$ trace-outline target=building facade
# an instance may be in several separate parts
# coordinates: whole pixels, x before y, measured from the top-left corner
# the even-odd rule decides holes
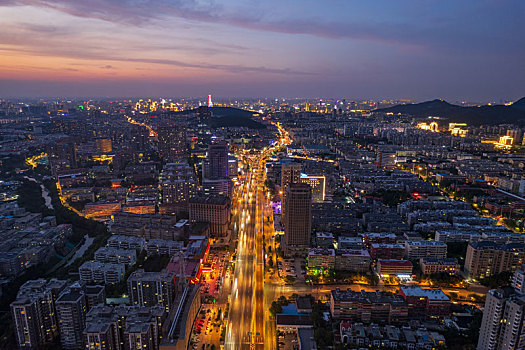
[[[453,258],[420,258],[420,266],[422,273],[426,275],[431,274],[442,273],[446,273],[452,275],[458,274],[459,272],[460,266],[457,259]]]
[[[447,247],[446,243],[437,241],[418,240],[420,241],[405,241],[406,255],[406,259],[413,260],[427,257],[438,258],[445,258],[447,253]]]
[[[487,240],[468,244],[464,270],[472,278],[481,278],[500,273],[504,271],[509,271],[513,272],[520,268],[525,261],[525,244],[514,243],[508,244],[498,244]]]
[[[487,294],[484,309],[482,322],[479,335],[477,349],[480,350],[506,350],[521,349],[525,348],[525,331],[523,326],[525,313],[525,297],[516,292],[512,287],[499,287],[501,288],[490,290]]]
[[[216,196],[200,197],[194,197],[189,200],[189,220],[192,222],[206,222],[210,224],[210,233],[214,236],[226,236],[230,218],[230,201],[229,197],[218,195]]]
[[[161,272],[146,272],[140,269],[131,274],[127,281],[128,291],[132,305],[143,306],[151,306],[160,305],[165,307],[167,313],[169,313],[174,296],[174,282],[173,275],[170,273],[165,271]]]
[[[54,279],[50,280],[49,282],[44,279],[26,281],[18,291],[16,300],[11,305],[11,311],[17,343],[19,348],[24,349],[39,349],[43,344],[51,342],[56,338],[59,333],[58,321],[56,316],[55,307],[55,302],[59,294],[66,286],[66,282]]]
[[[419,319],[438,318],[442,318],[450,315],[450,307],[451,303],[449,298],[439,289],[424,289],[418,286],[402,286],[399,290],[399,295],[401,295],[408,305],[410,318]]]
[[[83,331],[85,327],[85,320],[88,307],[84,287],[82,284],[77,282],[77,283],[69,287],[68,290],[61,294],[55,303],[57,316],[59,324],[60,336],[61,344],[64,349],[79,349],[83,347]]]
[[[311,219],[312,193],[309,185],[305,184],[299,184],[291,183],[287,188],[284,205],[285,213],[284,212],[285,219],[284,236],[282,242],[284,252],[288,255],[298,253],[306,248],[310,245],[311,233]]]

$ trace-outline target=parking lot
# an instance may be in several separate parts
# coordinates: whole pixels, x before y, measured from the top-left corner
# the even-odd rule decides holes
[[[288,277],[295,279],[298,282],[304,282],[306,272],[304,259],[299,258],[293,259],[285,259],[279,258],[277,262],[278,272],[280,278],[284,279]]]
[[[281,333],[278,338],[278,349],[281,350],[294,350],[299,348],[298,342],[297,335],[296,333]]]
[[[204,307],[199,314],[194,324],[192,338],[192,349],[196,350],[199,349],[209,349],[213,344],[217,350],[218,348],[222,324],[221,318],[219,312],[219,310],[213,307]]]

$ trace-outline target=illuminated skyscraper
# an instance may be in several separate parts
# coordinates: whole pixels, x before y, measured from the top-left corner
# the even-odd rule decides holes
[[[208,166],[204,175],[208,179],[219,179],[228,178],[228,144],[225,142],[219,142],[210,145],[208,149]]]
[[[318,203],[323,202],[325,198],[325,176],[309,176],[305,174],[301,174],[299,181],[301,183],[305,183],[309,185],[312,189],[312,198],[313,202]]]
[[[294,255],[309,247],[311,234],[311,221],[312,191],[309,185],[302,183],[292,183],[287,186],[285,200],[284,199],[285,224],[283,242],[283,249],[286,255]]]
[[[287,185],[291,183],[298,183],[301,175],[301,164],[288,159],[281,161],[281,187],[284,191]]]
[[[285,159],[281,161],[281,184],[282,194],[281,199],[284,204],[287,193],[287,186],[293,183],[299,183],[301,172],[301,164],[294,161],[290,159]],[[286,208],[283,204],[282,209],[282,221],[285,225],[287,217],[285,214]]]

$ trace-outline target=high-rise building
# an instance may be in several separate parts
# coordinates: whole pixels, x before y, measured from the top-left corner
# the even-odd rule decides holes
[[[186,158],[187,156],[186,129],[183,125],[166,124],[159,127],[157,131],[158,131],[158,149],[161,157],[170,161]]]
[[[208,150],[207,159],[202,163],[203,177],[203,188],[205,195],[224,195],[228,196],[231,194],[233,187],[231,179],[229,177],[229,160],[228,151],[229,147],[227,143],[223,141],[220,141],[209,145]]]
[[[509,271],[513,272],[520,268],[525,261],[525,244],[518,243],[500,244],[489,241],[474,242],[468,244],[464,270],[471,278],[481,278],[500,273],[504,271]]]
[[[281,161],[281,187],[284,191],[289,184],[293,183],[297,183],[300,181],[301,173],[301,164],[288,159]]]
[[[153,330],[151,324],[145,323],[133,323],[127,325],[123,336],[124,344],[123,349],[130,349],[134,350],[145,349],[157,349],[154,345],[154,339]]]
[[[310,176],[305,174],[301,174],[299,180],[300,183],[305,183],[309,185],[312,189],[312,201],[315,203],[319,203],[324,201],[325,197],[325,185],[326,181],[325,176]]]
[[[66,286],[66,282],[54,279],[50,280],[49,282],[44,279],[26,281],[20,288],[16,300],[11,305],[11,309],[16,337],[19,348],[24,349],[33,349],[40,348],[42,344],[52,342],[58,334],[58,323],[55,310],[55,302],[59,294]]]
[[[233,188],[233,184],[231,180],[227,178],[223,179],[208,179],[204,178],[202,182],[202,187],[203,191],[206,196],[215,195],[221,195],[228,196],[232,194]]]
[[[210,224],[210,233],[215,236],[225,236],[227,233],[230,216],[230,205],[231,205],[229,197],[219,195],[215,196],[207,196],[193,197],[189,202],[189,220],[192,222],[206,222]]]
[[[83,332],[85,325],[85,319],[87,311],[87,302],[84,289],[85,285],[80,282],[76,282],[60,295],[55,304],[59,326],[61,344],[64,349],[78,349],[83,347]]]
[[[292,183],[286,187],[286,193],[284,205],[285,217],[285,224],[283,242],[283,247],[286,254],[293,254],[301,252],[310,245],[311,229],[311,221],[312,191],[309,185],[300,183]]]
[[[163,204],[171,205],[172,204],[179,204],[187,207],[189,199],[195,194],[197,186],[194,170],[185,160],[184,162],[170,163],[166,164],[160,176],[161,199]]]
[[[518,293],[511,287],[507,286],[491,290],[487,293],[483,316],[477,348],[479,350],[508,350],[521,349],[525,348],[525,331],[524,327],[525,315],[525,296]]]
[[[299,183],[301,174],[301,164],[296,162],[291,159],[285,159],[281,161],[281,187],[280,187],[282,191],[281,200],[283,202],[281,215],[283,224],[286,224],[286,217],[285,213],[286,209],[284,203],[286,200],[287,190],[287,186],[293,183]]]
[[[157,272],[146,272],[142,269],[139,269],[131,274],[127,281],[128,289],[128,293],[130,296],[132,305],[143,306],[149,306],[162,305],[169,313],[174,297],[174,284],[173,275],[167,271]]]
[[[209,179],[223,179],[228,178],[228,150],[229,148],[227,142],[217,142],[209,145],[208,149],[208,153],[207,162],[207,166],[204,166],[205,170],[203,173],[203,177]]]
[[[73,140],[68,139],[64,139],[48,144],[47,149],[48,157],[50,165],[53,171],[57,170],[60,168],[76,168],[77,164],[76,150],[76,146]]]
[[[86,349],[101,350],[118,350],[122,349],[139,350],[137,349],[150,350],[159,349],[159,345],[161,334],[161,327],[166,317],[166,310],[161,306],[146,307],[128,306],[120,305],[115,307],[102,305],[98,305],[90,310],[86,317],[86,326],[83,333],[85,346]]]
[[[396,153],[394,152],[389,152],[381,150],[377,152],[376,163],[376,164],[380,169],[381,167],[388,168],[394,168],[396,163]]]

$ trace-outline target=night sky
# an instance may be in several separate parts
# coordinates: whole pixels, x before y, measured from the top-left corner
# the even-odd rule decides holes
[[[0,97],[22,96],[41,97],[63,96],[110,97],[160,96],[164,97],[213,95],[219,97],[323,97],[346,98],[404,98],[418,101],[436,98],[477,101],[515,100],[525,95],[525,0],[433,0],[359,0],[238,0],[0,0]]]

